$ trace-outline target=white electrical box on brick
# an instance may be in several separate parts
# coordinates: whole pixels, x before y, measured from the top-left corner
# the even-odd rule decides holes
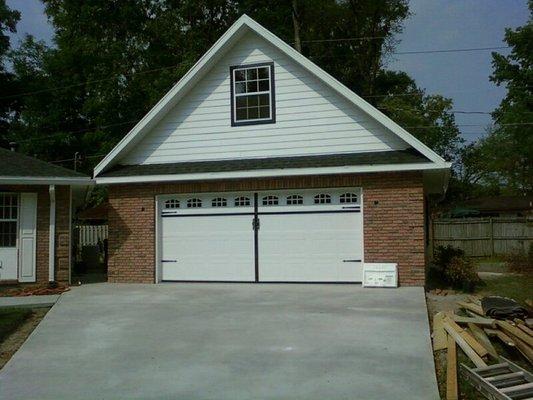
[[[364,263],[363,272],[363,287],[398,287],[398,278],[397,263]]]

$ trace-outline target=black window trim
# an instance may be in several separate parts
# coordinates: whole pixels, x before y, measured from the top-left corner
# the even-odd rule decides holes
[[[230,96],[231,108],[230,112],[231,116],[231,126],[244,126],[248,125],[271,124],[276,122],[275,92],[274,67],[274,62],[263,62],[261,63],[247,64],[230,66]],[[252,121],[236,121],[235,118],[234,95],[234,75],[233,70],[238,69],[259,67],[263,67],[268,65],[270,68],[270,81],[271,103],[271,118],[269,119]]]

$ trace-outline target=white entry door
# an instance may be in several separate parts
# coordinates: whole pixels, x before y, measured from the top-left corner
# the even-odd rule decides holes
[[[184,196],[174,196],[161,200],[161,256],[162,280],[179,281],[255,281],[253,217],[253,194],[225,194],[199,194]]]
[[[259,197],[259,282],[362,282],[362,220],[360,203],[361,197],[360,189],[330,190],[331,189],[274,193],[261,193]]]

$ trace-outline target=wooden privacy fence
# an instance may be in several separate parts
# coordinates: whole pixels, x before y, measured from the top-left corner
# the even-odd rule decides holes
[[[478,257],[487,257],[515,252],[520,249],[527,252],[533,240],[533,218],[517,217],[500,217],[496,218],[476,218],[454,219],[436,219],[432,221],[430,237],[432,252],[439,246],[445,246],[450,245],[464,250],[467,256]]]
[[[75,228],[76,235],[75,238],[77,239],[78,247],[81,248],[85,246],[94,246],[108,238],[108,225],[77,225]]]

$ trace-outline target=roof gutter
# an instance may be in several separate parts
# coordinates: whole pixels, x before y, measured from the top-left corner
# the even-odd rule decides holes
[[[252,178],[259,178],[293,176],[323,175],[342,174],[361,173],[384,172],[422,171],[431,170],[449,170],[451,163],[418,163],[414,164],[380,165],[350,166],[331,167],[311,168],[298,168],[254,170],[238,171],[179,174],[151,175],[121,176],[123,177],[95,177],[96,184],[119,184],[134,183],[187,181],[210,180]]]
[[[17,176],[0,176],[0,184],[15,185],[83,185],[94,185],[95,181],[88,177],[39,177]]]

